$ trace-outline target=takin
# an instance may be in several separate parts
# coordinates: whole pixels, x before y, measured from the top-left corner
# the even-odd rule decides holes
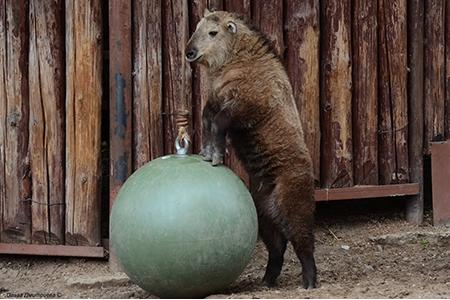
[[[250,177],[252,195],[258,212],[259,234],[268,251],[269,257],[263,281],[267,286],[274,286],[282,268],[284,255],[288,241],[292,243],[295,252],[301,262],[304,288],[314,288],[316,284],[316,268],[314,256],[314,235],[313,230],[315,206],[312,161],[305,143],[301,123],[294,99],[291,85],[283,65],[267,37],[256,29],[242,16],[224,11],[211,12],[207,10],[198,24],[185,49],[186,59],[190,62],[197,62],[206,68],[206,79],[209,89],[209,97],[202,113],[202,149],[200,153],[204,159],[218,165],[223,163],[227,134],[239,159],[243,164]]]

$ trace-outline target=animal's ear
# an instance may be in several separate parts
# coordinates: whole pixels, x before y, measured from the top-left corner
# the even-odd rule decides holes
[[[207,8],[205,8],[203,15],[205,17],[211,13],[211,11]]]
[[[237,27],[235,23],[231,21],[230,20],[227,24],[227,30],[232,33],[233,33],[233,34],[237,32]]]

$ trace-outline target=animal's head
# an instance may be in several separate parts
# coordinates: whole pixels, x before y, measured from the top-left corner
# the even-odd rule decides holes
[[[196,29],[189,41],[185,50],[186,59],[190,62],[196,61],[209,67],[219,67],[225,63],[233,53],[233,46],[236,40],[241,33],[245,33],[249,30],[242,18],[234,14],[223,11],[219,11],[211,12],[205,9],[204,16],[197,25]]]

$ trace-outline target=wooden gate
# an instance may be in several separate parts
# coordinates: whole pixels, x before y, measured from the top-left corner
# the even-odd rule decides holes
[[[450,6],[445,1],[397,0],[364,1],[360,0],[278,0],[268,1],[246,0],[116,0],[107,2],[98,0],[0,0],[0,253],[103,256],[101,228],[102,203],[113,199],[124,180],[137,168],[153,158],[172,152],[176,128],[175,119],[180,107],[180,98],[190,103],[190,131],[194,144],[193,151],[198,153],[201,143],[201,110],[206,101],[206,92],[200,68],[186,64],[182,50],[206,8],[234,11],[250,17],[274,42],[291,80],[309,148],[313,157],[318,201],[409,195],[407,218],[414,223],[421,223],[423,206],[423,154],[429,154],[429,142],[448,139],[450,135],[450,59]],[[248,183],[246,175],[230,149],[226,162]],[[109,178],[102,173],[102,164],[109,163]],[[108,188],[111,193],[100,193]]]

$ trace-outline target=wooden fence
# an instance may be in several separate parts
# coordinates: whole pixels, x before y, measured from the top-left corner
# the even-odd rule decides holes
[[[7,244],[52,244],[89,247],[50,253],[61,254],[100,255],[96,247],[101,245],[101,202],[109,200],[107,195],[101,195],[101,184],[107,184],[107,178],[102,178],[102,143],[109,146],[110,160],[109,197],[113,200],[121,184],[132,171],[155,157],[174,152],[174,139],[177,131],[175,119],[183,99],[190,104],[190,132],[194,142],[193,151],[198,153],[201,143],[201,110],[207,99],[201,68],[186,63],[183,52],[186,42],[206,8],[234,11],[248,16],[274,41],[291,79],[308,146],[313,158],[318,200],[342,199],[397,194],[408,189],[408,183],[415,183],[419,193],[409,205],[410,220],[420,223],[422,212],[422,154],[429,154],[429,142],[450,138],[450,29],[450,4],[440,0],[342,0],[278,0],[268,1],[246,0],[121,0],[109,1],[109,8],[99,0],[0,0],[0,244],[0,253],[39,253],[38,248],[5,248]],[[249,180],[230,148],[226,161],[244,180]],[[110,122],[110,139],[102,141],[100,128]],[[105,69],[109,69],[109,89],[105,84]],[[102,109],[110,113],[102,120]]]

